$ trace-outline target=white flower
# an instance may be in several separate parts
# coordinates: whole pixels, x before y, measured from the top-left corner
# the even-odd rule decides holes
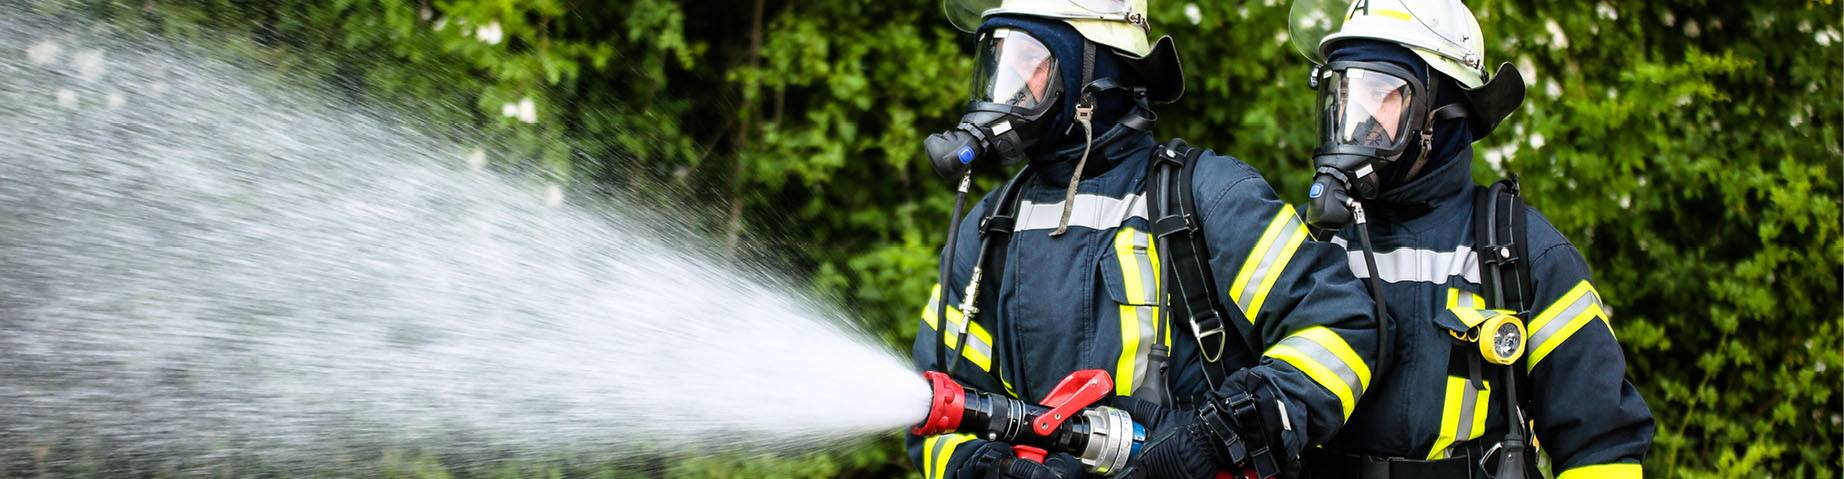
[[[45,40],[37,43],[26,49],[28,59],[35,65],[44,65],[55,61],[61,52],[61,47],[56,43],[50,40]]]
[[[1545,82],[1545,95],[1551,99],[1558,99],[1562,93],[1562,89],[1557,82],[1552,79]]]
[[[1568,37],[1559,24],[1553,20],[1546,20],[1545,28],[1551,36],[1551,49],[1567,49],[1569,45]]]
[[[503,30],[497,21],[493,21],[485,25],[478,28],[475,32],[475,36],[480,40],[490,45],[498,45],[503,39]]]
[[[1191,24],[1196,25],[1200,23],[1202,19],[1202,15],[1201,8],[1195,3],[1187,3],[1184,9],[1184,14]]]
[[[1684,28],[1685,35],[1690,38],[1695,38],[1699,37],[1701,33],[1701,29],[1698,23],[1694,19],[1686,22]]]
[[[507,117],[514,117],[518,115],[518,108],[516,104],[511,102],[502,103],[501,112],[502,116]]]
[[[1604,1],[1597,4],[1597,14],[1601,17],[1608,20],[1617,20],[1619,17],[1618,11],[1610,4]]]
[[[1542,149],[1546,144],[1546,137],[1539,133],[1531,136],[1529,142],[1534,149]]]
[[[525,123],[535,123],[537,120],[537,114],[535,108],[535,103],[528,97],[520,100],[517,106],[516,116],[521,121]]]

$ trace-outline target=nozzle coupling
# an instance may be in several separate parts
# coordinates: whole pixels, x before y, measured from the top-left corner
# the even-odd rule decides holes
[[[933,389],[928,416],[911,431],[920,436],[954,433],[968,433],[990,441],[1071,454],[1079,459],[1094,474],[1107,475],[1122,470],[1140,451],[1146,436],[1145,430],[1123,410],[1092,404],[1112,389],[1112,382],[1105,371],[1087,370],[1071,374],[1041,405],[964,387],[942,373],[931,371],[923,373]]]

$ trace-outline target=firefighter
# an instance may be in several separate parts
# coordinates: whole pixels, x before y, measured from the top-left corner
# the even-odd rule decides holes
[[[1270,476],[1291,465],[1300,451],[1327,440],[1345,421],[1381,366],[1374,303],[1346,266],[1343,248],[1310,240],[1305,223],[1251,167],[1234,158],[1155,139],[1151,105],[1176,100],[1184,85],[1170,37],[1149,41],[1145,0],[948,0],[949,20],[978,39],[971,101],[958,127],[930,137],[924,147],[938,170],[966,191],[973,171],[1023,163],[1020,173],[972,207],[943,250],[942,278],[923,309],[913,354],[919,369],[949,372],[961,384],[1035,402],[1072,371],[1103,368],[1115,378],[1113,403],[1148,428],[1148,440],[1130,470],[1149,477],[1213,477],[1221,470],[1254,470]],[[1066,454],[1052,454],[1041,463],[1018,458],[1011,446],[963,434],[916,437],[907,437],[908,454],[925,477],[993,477],[1070,478],[1130,471],[1101,471]]]
[[[1307,453],[1308,476],[1334,478],[1539,478],[1536,444],[1560,479],[1637,478],[1654,431],[1654,420],[1634,385],[1624,380],[1625,360],[1609,324],[1609,315],[1580,252],[1536,210],[1522,206],[1514,178],[1488,187],[1474,183],[1472,142],[1487,136],[1522,102],[1525,87],[1516,69],[1505,63],[1489,76],[1484,59],[1484,36],[1475,18],[1459,0],[1300,0],[1293,5],[1293,41],[1315,64],[1312,81],[1319,92],[1320,142],[1313,159],[1318,176],[1308,194],[1307,222],[1349,250],[1351,269],[1361,278],[1377,279],[1395,334],[1391,373],[1377,378],[1374,391],[1329,445]]]

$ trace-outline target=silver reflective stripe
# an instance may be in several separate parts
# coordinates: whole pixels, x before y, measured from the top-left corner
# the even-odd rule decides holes
[[[1455,289],[1456,301],[1451,307],[1470,309],[1482,309],[1486,306],[1482,305],[1481,297],[1468,291]]]
[[[1478,391],[1471,380],[1464,380],[1460,400],[1460,409],[1455,434],[1453,441],[1457,444],[1471,439],[1471,431],[1478,395]]]
[[[1535,351],[1542,347],[1551,337],[1566,327],[1572,320],[1585,312],[1591,307],[1600,305],[1600,298],[1591,290],[1584,294],[1559,314],[1550,319],[1541,329],[1532,333],[1528,345],[1530,351]]]
[[[1142,194],[1132,194],[1119,198],[1090,194],[1077,194],[1070,215],[1069,226],[1101,230],[1116,229],[1130,218],[1148,218],[1147,208]],[[1014,231],[1053,230],[1058,227],[1065,202],[1037,203],[1027,200],[1021,203]]]
[[[1154,323],[1157,319],[1154,308],[1146,304],[1155,301],[1157,272],[1153,270],[1149,255],[1149,235],[1135,231],[1131,233],[1135,261],[1139,271],[1142,305],[1134,307],[1138,320],[1140,338],[1135,352],[1134,389],[1137,391],[1148,387],[1146,380],[1149,364],[1149,357],[1152,345],[1159,339],[1154,336]]]
[[[936,468],[944,467],[945,461],[951,458],[943,458],[941,453],[947,449],[946,445],[952,438],[948,436],[938,436],[932,442],[934,446],[932,450],[927,453],[932,457],[930,463],[937,466]],[[923,472],[933,478],[935,477],[933,470]]]
[[[1351,369],[1342,359],[1316,342],[1303,336],[1295,335],[1283,339],[1279,344],[1290,346],[1335,374],[1345,383],[1354,399],[1360,397],[1364,391],[1362,382],[1356,372]]]
[[[1376,253],[1378,276],[1388,283],[1411,282],[1421,282],[1445,284],[1453,277],[1463,277],[1467,282],[1480,283],[1480,272],[1477,254],[1469,245],[1459,245],[1452,251],[1442,251],[1408,248]],[[1348,262],[1356,276],[1361,279],[1370,277],[1362,250],[1351,250],[1348,241],[1343,238],[1334,238],[1331,243],[1347,248]]]
[[[936,325],[937,319],[941,317],[936,314],[936,297],[931,294],[931,298],[925,309],[923,318],[923,324],[933,330],[942,331],[940,335],[943,342],[951,347],[960,348],[976,352],[986,358],[993,358],[992,346],[971,331],[972,325],[969,326],[969,331],[966,336],[968,345],[964,347],[952,343],[958,334],[960,325],[965,322],[963,315],[957,320],[958,311],[949,305],[950,313],[946,319],[950,326],[944,330]]]
[[[1294,237],[1300,226],[1300,220],[1298,216],[1290,211],[1283,211],[1287,216],[1286,222],[1277,230],[1273,232],[1276,236],[1262,253],[1258,266],[1244,287],[1239,293],[1236,301],[1239,306],[1252,305],[1262,285],[1270,274],[1279,274],[1272,268],[1292,243],[1296,241]],[[1252,319],[1259,311],[1245,311],[1243,312]]]

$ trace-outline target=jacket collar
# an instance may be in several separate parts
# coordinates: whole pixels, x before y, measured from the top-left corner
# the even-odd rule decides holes
[[[1401,219],[1414,219],[1452,203],[1470,201],[1469,193],[1473,184],[1471,169],[1473,150],[1469,144],[1457,152],[1456,156],[1437,169],[1398,187],[1382,192],[1373,203],[1373,209],[1381,215]]]
[[[1123,125],[1117,125],[1096,137],[1081,178],[1093,178],[1113,170],[1137,155],[1144,155],[1156,143],[1151,132],[1136,130]],[[1038,166],[1037,181],[1054,186],[1066,186],[1086,146],[1086,142],[1078,142],[1058,148],[1050,161]]]

